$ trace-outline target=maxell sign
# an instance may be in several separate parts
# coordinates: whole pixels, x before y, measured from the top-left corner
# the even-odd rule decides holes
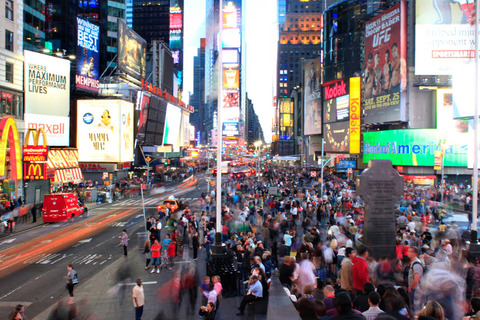
[[[43,129],[47,136],[48,146],[69,146],[70,124],[69,117],[53,116],[48,116],[36,114],[25,113],[24,117],[25,125],[25,129]]]

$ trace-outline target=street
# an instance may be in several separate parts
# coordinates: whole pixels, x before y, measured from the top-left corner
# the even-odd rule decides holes
[[[14,234],[0,240],[0,285],[2,289],[0,297],[0,318],[7,318],[12,309],[19,303],[27,306],[29,318],[34,318],[66,296],[65,281],[66,265],[72,263],[79,274],[80,284],[76,287],[76,292],[82,292],[82,285],[112,266],[125,265],[119,238],[123,229],[127,229],[130,237],[128,262],[143,269],[144,263],[143,255],[139,255],[137,233],[145,231],[141,199],[127,199],[89,210],[89,218],[79,218],[72,223],[42,224],[20,234]],[[156,207],[171,195],[186,202],[200,196],[201,192],[196,186],[187,186],[180,189],[175,188],[167,193],[144,199],[147,217],[156,212]],[[104,284],[112,287],[115,283],[114,274],[108,274],[112,276]],[[165,281],[169,278],[152,275],[158,281]],[[199,179],[198,187],[205,187],[205,179]]]

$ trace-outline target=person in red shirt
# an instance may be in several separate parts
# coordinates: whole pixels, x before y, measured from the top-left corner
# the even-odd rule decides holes
[[[167,252],[168,257],[170,264],[169,270],[172,270],[173,266],[173,258],[175,257],[176,249],[176,245],[174,241],[171,241],[168,247]]]
[[[161,255],[161,246],[158,241],[159,240],[155,240],[153,244],[150,249],[153,262],[152,263],[153,269],[152,267],[151,273],[154,273],[156,269],[157,273],[159,273],[159,267],[161,263],[160,259]]]
[[[353,264],[352,270],[353,280],[353,286],[357,293],[362,293],[365,283],[370,281],[369,278],[369,270],[368,265],[366,260],[368,257],[368,251],[366,247],[361,247],[358,251],[358,255],[352,260]]]

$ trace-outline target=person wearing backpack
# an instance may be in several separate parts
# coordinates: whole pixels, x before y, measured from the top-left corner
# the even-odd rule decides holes
[[[69,305],[72,305],[74,297],[73,293],[74,289],[74,286],[79,283],[78,277],[77,273],[72,264],[68,264],[67,267],[68,272],[66,277],[65,277],[67,282],[66,287],[68,291],[70,296],[69,301],[65,304]]]
[[[423,275],[424,271],[424,267],[422,261],[418,258],[419,254],[419,247],[411,246],[408,250],[407,254],[410,260],[410,263],[408,275],[408,289],[410,305],[410,309],[414,310],[415,302],[414,304],[415,291],[419,284],[420,280]]]

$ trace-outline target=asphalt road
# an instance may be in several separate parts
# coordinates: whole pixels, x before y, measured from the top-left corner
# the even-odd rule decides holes
[[[118,260],[123,258],[123,250],[119,245],[120,241],[119,237],[123,229],[127,229],[131,237],[129,244],[129,250],[136,250],[138,246],[137,232],[144,231],[144,219],[141,199],[127,199],[100,207],[91,209],[87,218],[80,218],[72,223],[43,224],[20,234],[16,234],[14,238],[0,239],[0,319],[7,319],[10,313],[17,304],[23,304],[27,306],[29,319],[33,319],[37,315],[60,300],[66,293],[64,276],[67,274],[66,265],[72,263],[78,271],[81,282],[85,282]],[[182,199],[188,203],[200,197],[202,190],[206,190],[206,181],[204,175],[199,175],[197,185],[185,188],[168,188],[166,193],[156,195],[145,199],[145,205],[147,217],[156,212],[156,207],[172,194],[178,199]]]

